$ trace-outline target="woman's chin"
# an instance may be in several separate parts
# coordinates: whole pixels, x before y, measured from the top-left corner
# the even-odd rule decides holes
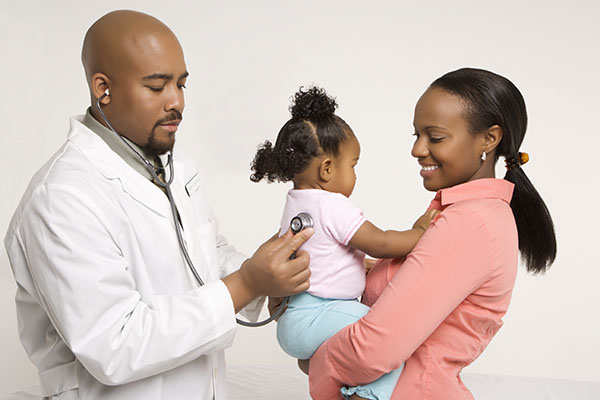
[[[423,185],[425,189],[432,192],[436,192],[440,189],[439,185],[436,184],[430,180],[423,180]]]

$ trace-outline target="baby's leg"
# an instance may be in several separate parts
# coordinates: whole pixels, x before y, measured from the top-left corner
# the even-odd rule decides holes
[[[350,399],[353,394],[360,396],[360,398],[374,400],[388,400],[390,399],[402,370],[403,366],[402,366],[397,369],[385,374],[375,381],[368,384],[354,387],[344,387],[340,390],[345,399]]]
[[[357,321],[368,312],[369,308],[355,300],[338,300],[318,298],[307,293],[291,296],[288,308],[279,320],[277,328],[277,338],[282,348],[290,355],[299,359],[309,359],[323,342],[344,327]],[[346,399],[355,394],[365,399],[380,400],[386,400],[390,399],[402,369],[401,367],[384,375],[377,380],[369,384],[350,388],[342,388],[342,393]]]
[[[305,293],[291,297],[287,310],[278,321],[277,332],[277,338],[284,351],[295,358],[304,359],[309,359],[322,343],[342,328],[358,320],[368,312],[369,308],[356,300],[344,300],[324,299]]]

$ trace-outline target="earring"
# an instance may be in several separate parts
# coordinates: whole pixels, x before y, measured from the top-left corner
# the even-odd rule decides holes
[[[481,158],[482,162],[486,161],[487,155],[485,152],[482,152]]]

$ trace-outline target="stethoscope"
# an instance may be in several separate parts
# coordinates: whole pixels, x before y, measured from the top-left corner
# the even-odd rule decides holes
[[[104,113],[100,105],[100,101],[109,94],[108,88],[101,97],[97,99],[96,106],[104,121],[112,132],[122,140],[151,175],[156,184],[164,189],[169,201],[178,240],[182,253],[187,264],[195,279],[200,286],[205,285],[197,271],[188,252],[181,229],[178,217],[178,213],[172,193],[171,187],[174,177],[172,154],[170,150],[167,157],[167,166],[169,169],[169,176],[167,180],[163,181],[158,175],[154,166],[147,160],[121,135],[113,128]],[[254,323],[241,320],[236,317],[236,322],[241,325],[251,327],[257,327],[265,325],[277,318],[282,314],[289,300],[289,295],[281,303],[272,315],[265,320]],[[312,219],[308,213],[301,213],[294,217],[291,221],[290,227],[294,234],[299,233],[302,229],[314,226],[313,225]],[[295,259],[295,251],[290,258]]]

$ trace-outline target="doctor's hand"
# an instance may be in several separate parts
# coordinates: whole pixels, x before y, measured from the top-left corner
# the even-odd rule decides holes
[[[268,299],[268,307],[269,315],[272,316],[276,311],[279,307],[285,298],[281,297],[273,297],[269,296]],[[287,308],[287,304],[283,307],[282,314]],[[278,317],[274,319],[276,320],[274,321],[278,321],[279,317]]]
[[[310,271],[308,267],[309,263],[309,255],[302,251],[297,252],[295,259],[289,260],[290,256],[307,240],[311,237],[314,232],[313,228],[308,228],[295,235],[290,230],[282,237],[275,235],[259,247],[252,257],[245,261],[239,270],[222,279],[231,293],[236,313],[244,307],[255,298],[262,296],[282,297],[303,292],[309,288]]]
[[[274,236],[259,247],[252,257],[245,262],[241,269],[245,282],[252,288],[257,297],[265,295],[276,297],[283,297],[305,291],[309,288],[308,280],[310,275],[309,264],[309,255],[305,252],[297,252],[295,260],[288,259],[307,240],[313,235],[314,229],[308,228],[295,235],[290,230],[282,237]]]

